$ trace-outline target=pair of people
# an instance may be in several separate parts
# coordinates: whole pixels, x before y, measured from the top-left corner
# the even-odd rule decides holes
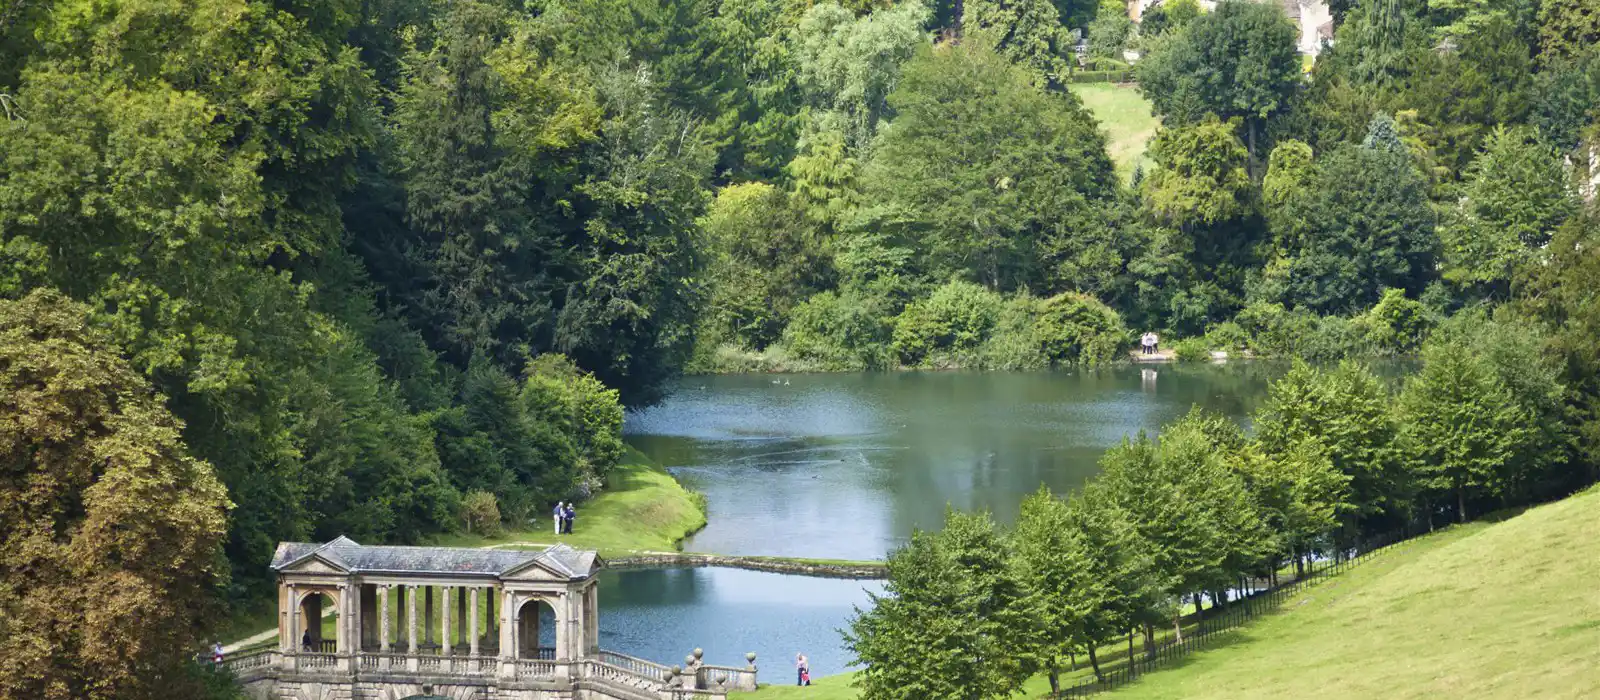
[[[1153,332],[1146,332],[1141,339],[1142,354],[1150,355],[1156,353],[1159,340],[1158,335]]]
[[[558,502],[553,511],[553,517],[555,530],[555,534],[572,534],[573,520],[575,520],[575,507],[570,503]]]
[[[797,653],[796,661],[797,673],[797,685],[802,686],[807,686],[811,685],[811,680],[809,670],[809,663],[807,657],[802,653]]]

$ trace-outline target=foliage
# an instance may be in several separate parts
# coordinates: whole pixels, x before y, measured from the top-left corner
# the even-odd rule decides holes
[[[1411,352],[1420,347],[1433,322],[1421,302],[1406,297],[1403,291],[1391,288],[1384,291],[1379,301],[1358,319],[1365,328],[1368,341],[1374,349],[1384,352],[1397,353]]]
[[[1143,183],[1148,209],[1174,225],[1184,227],[1218,223],[1242,217],[1251,210],[1253,190],[1247,166],[1248,153],[1236,136],[1234,125],[1210,117],[1199,124],[1162,129],[1151,144],[1150,153],[1158,167]]]
[[[1038,84],[1062,85],[1076,60],[1072,46],[1073,36],[1061,22],[1058,10],[1049,0],[963,0],[961,25],[965,41],[981,41],[992,44],[993,50],[1026,70]]]
[[[1182,338],[1170,344],[1174,359],[1179,362],[1187,363],[1206,362],[1211,360],[1210,343],[1203,337]]]
[[[795,305],[830,283],[830,263],[823,244],[796,213],[782,192],[770,184],[752,182],[722,188],[700,224],[705,239],[701,247],[710,259],[707,274],[711,291],[699,331],[701,343],[733,342],[752,349],[763,349],[779,339]]]
[[[909,304],[894,321],[893,347],[902,364],[912,366],[935,361],[942,356],[960,357],[975,350],[988,336],[998,320],[1003,302],[1000,295],[968,282],[953,281],[936,289],[928,298]]]
[[[1009,290],[1039,281],[1042,271],[1037,263],[1041,249],[1073,250],[1097,230],[1096,208],[1115,191],[1115,179],[1102,135],[1071,93],[1045,93],[1030,83],[1025,74],[977,42],[923,48],[907,65],[902,81],[889,101],[899,115],[881,140],[865,177],[868,200],[887,209],[919,255],[919,266],[936,279],[965,278],[979,280],[992,289]]]
[[[862,296],[858,293],[825,291],[814,296],[797,306],[791,322],[785,330],[784,344],[795,356],[816,360],[829,370],[852,370],[884,368],[892,364],[887,351],[892,327],[887,321],[892,318],[883,299]]]
[[[1239,117],[1245,132],[1247,146],[1253,159],[1259,148],[1257,141],[1266,120],[1284,110],[1300,85],[1300,59],[1296,50],[1298,31],[1277,5],[1233,0],[1223,0],[1215,10],[1186,23],[1170,37],[1155,43],[1137,66],[1140,88],[1169,127],[1201,122],[1211,115],[1226,121]]]
[[[1098,16],[1087,26],[1086,31],[1089,42],[1089,52],[1092,56],[1117,60],[1122,60],[1124,50],[1128,48],[1135,35],[1135,25],[1123,13],[1106,13]]]
[[[1077,293],[1064,293],[1042,301],[1034,330],[1042,346],[1042,354],[1051,366],[1101,366],[1111,363],[1121,355],[1127,335],[1127,330],[1118,314],[1111,308],[1090,296]]]
[[[107,698],[196,695],[199,691],[185,669],[202,623],[215,609],[214,592],[226,574],[219,561],[229,497],[210,465],[190,455],[180,440],[183,425],[162,406],[164,399],[122,359],[116,345],[88,322],[89,309],[49,290],[37,290],[17,301],[0,301],[0,441],[0,597],[0,661],[8,670],[0,679],[0,693],[10,697]]]
[[[870,608],[858,610],[845,634],[846,644],[864,668],[854,681],[866,697],[910,700],[930,697],[1005,698],[1017,692],[1029,671],[1012,652],[1021,638],[1026,613],[1023,588],[1006,557],[1006,539],[986,514],[970,515],[949,511],[943,529],[936,533],[919,532],[888,558],[889,579],[882,597],[873,593]]]
[[[1249,345],[1249,337],[1241,326],[1232,320],[1212,325],[1206,332],[1205,337],[1206,344],[1211,348],[1232,352],[1246,349]]]
[[[1314,185],[1289,199],[1281,210],[1283,219],[1294,225],[1275,235],[1287,244],[1282,297],[1289,304],[1324,313],[1356,310],[1377,302],[1383,288],[1400,288],[1413,295],[1420,293],[1433,273],[1435,217],[1428,203],[1425,182],[1405,154],[1379,145],[1385,141],[1375,137],[1371,145],[1340,147],[1318,163]]]
[[[1566,219],[1577,213],[1578,203],[1559,151],[1540,142],[1531,129],[1523,127],[1497,130],[1490,135],[1481,154],[1468,169],[1463,204],[1440,230],[1445,265],[1444,278],[1488,297],[1504,298],[1509,292],[1509,283],[1517,267],[1541,261],[1543,249]]]
[[[462,519],[466,534],[481,534],[488,537],[497,537],[504,531],[496,497],[491,493],[484,491],[473,491],[464,495],[462,502]]]

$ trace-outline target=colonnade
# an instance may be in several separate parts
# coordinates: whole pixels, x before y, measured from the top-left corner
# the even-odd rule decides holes
[[[422,655],[502,656],[525,659],[562,659],[579,657],[598,647],[598,590],[591,584],[569,592],[508,589],[500,585],[435,585],[399,582],[358,582],[333,585],[285,585],[287,619],[284,628],[291,632],[281,641],[284,652],[363,653]],[[336,631],[334,648],[327,648],[322,635],[323,596],[333,599]],[[540,609],[548,609],[556,622],[554,647],[540,647]],[[309,650],[303,645],[306,635],[314,644]]]

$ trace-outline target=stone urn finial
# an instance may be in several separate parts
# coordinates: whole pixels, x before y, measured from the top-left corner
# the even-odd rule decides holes
[[[693,657],[698,660],[703,657],[703,649],[699,648],[695,648],[693,651]]]
[[[757,658],[757,654],[754,652],[748,652],[744,655],[748,663],[753,664]]]

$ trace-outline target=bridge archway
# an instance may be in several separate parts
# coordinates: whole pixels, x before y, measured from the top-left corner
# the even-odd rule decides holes
[[[303,652],[332,654],[338,651],[340,624],[337,591],[318,588],[313,588],[299,592],[296,606],[295,625],[291,632],[291,642],[294,649]]]
[[[536,597],[525,601],[517,608],[516,623],[516,657],[522,659],[538,659],[551,660],[555,659],[560,631],[557,624],[556,612],[550,601]]]

